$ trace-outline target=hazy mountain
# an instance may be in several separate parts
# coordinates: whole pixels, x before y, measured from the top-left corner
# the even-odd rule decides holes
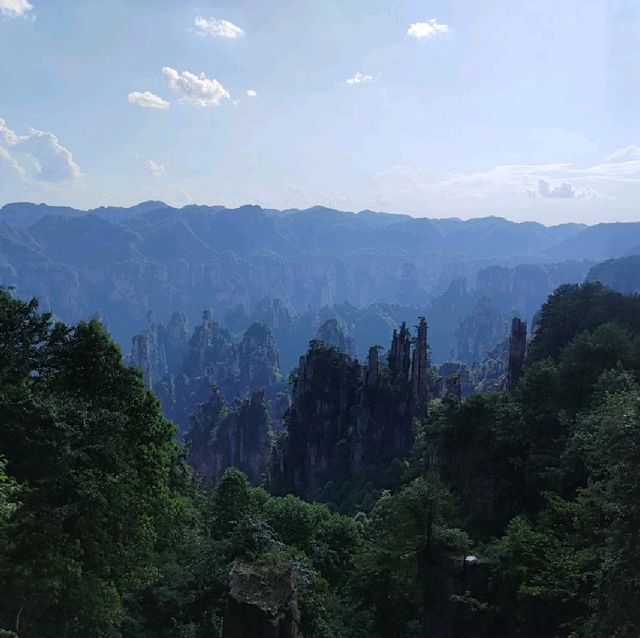
[[[600,281],[612,289],[624,293],[640,293],[640,254],[616,259],[611,259],[596,265],[590,269],[587,277],[587,281]]]
[[[549,256],[565,259],[576,259],[587,258],[595,260],[602,260],[635,253],[640,245],[640,222],[628,222],[626,223],[605,223],[583,228],[580,232],[571,235],[556,246],[551,247],[546,251]]]
[[[526,317],[562,281],[582,281],[590,264],[579,260],[622,255],[633,242],[640,243],[640,224],[585,226],[573,223],[550,227],[537,223],[516,223],[497,217],[470,219],[428,219],[368,211],[353,213],[318,207],[305,210],[266,210],[254,205],[231,210],[218,206],[187,206],[178,210],[160,202],[146,202],[130,208],[104,207],[88,211],[28,203],[9,204],[0,209],[0,284],[15,286],[20,297],[39,296],[44,307],[50,307],[62,318],[72,322],[96,313],[103,317],[117,340],[128,347],[131,335],[142,327],[149,309],[164,317],[179,308],[193,325],[204,308],[211,308],[217,317],[240,306],[250,315],[263,298],[279,299],[292,314],[347,302],[357,308],[379,303],[425,308],[433,297],[443,293],[455,278],[466,277],[475,296],[465,306],[468,312],[477,300],[476,291],[484,296],[499,295],[498,306],[506,312],[517,306]],[[533,264],[535,272],[522,273],[520,264]],[[488,278],[482,274],[491,266],[502,267]],[[444,322],[451,323],[451,316],[436,309]],[[452,335],[461,316],[456,316],[450,331]]]

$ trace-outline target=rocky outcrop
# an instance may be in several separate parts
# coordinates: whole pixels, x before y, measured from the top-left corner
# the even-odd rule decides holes
[[[476,391],[483,392],[494,392],[503,390],[506,386],[506,381],[508,370],[509,337],[505,336],[502,340],[493,347],[482,362],[471,367],[470,372]]]
[[[299,592],[299,579],[295,564],[291,561],[273,561],[264,560],[253,563],[235,561],[229,576],[229,589],[224,617],[222,638],[298,638],[301,617],[298,600]]]
[[[379,356],[380,346],[372,346],[369,350],[366,366],[363,369],[363,382],[366,387],[373,388],[377,387],[379,379],[379,364],[380,366]]]
[[[189,451],[189,462],[198,475],[213,482],[217,481],[228,467],[235,467],[243,471],[252,483],[258,484],[264,481],[270,448],[269,419],[264,390],[256,390],[246,399],[237,401],[231,406],[227,405],[218,387],[214,386],[208,399],[197,406],[190,417],[191,426],[185,438]]]
[[[147,385],[154,390],[157,383],[168,374],[174,374],[179,371],[187,351],[188,329],[186,318],[182,312],[174,312],[167,326],[156,323],[153,312],[147,312],[147,329],[132,338],[130,365],[141,368]]]
[[[177,373],[180,369],[187,350],[189,338],[189,329],[186,317],[182,311],[175,311],[172,315],[169,322],[166,327],[159,325],[158,330],[158,337],[164,349],[167,371],[171,374]]]
[[[143,375],[145,381],[149,387],[153,387],[157,380],[163,377],[165,371],[165,367],[164,363],[160,357],[156,347],[156,343],[152,336],[148,334],[140,334],[134,336],[132,340],[131,353],[130,361],[132,366],[140,369]]]
[[[508,369],[506,382],[507,388],[512,388],[516,386],[521,376],[525,361],[527,342],[527,329],[526,322],[516,317],[512,320],[510,337],[509,338],[508,363]]]
[[[280,378],[280,369],[278,349],[269,329],[262,324],[253,323],[244,334],[234,353],[233,370],[237,373],[237,377],[234,381],[238,387],[235,393],[239,394],[251,388],[261,387],[266,388],[273,386]]]
[[[438,367],[437,396],[441,398],[447,397],[460,400],[465,398],[474,392],[475,388],[473,380],[471,376],[470,369],[464,364],[457,362],[448,362]]]
[[[189,341],[186,355],[180,367],[180,372],[190,378],[209,377],[215,380],[230,373],[230,365],[234,357],[232,337],[228,330],[213,319],[211,311],[207,310],[203,312],[200,324],[196,327],[193,335]]]
[[[161,330],[159,335],[158,327],[155,322],[153,312],[147,313],[147,329],[142,333],[134,336],[132,340],[130,362],[133,367],[138,367],[142,371],[145,381],[150,388],[154,387],[156,383],[166,375],[167,369],[166,353]]]
[[[316,337],[327,345],[336,347],[339,350],[355,358],[356,356],[356,346],[353,338],[346,336],[343,328],[340,322],[336,318],[332,318],[325,321],[320,327],[317,333]]]

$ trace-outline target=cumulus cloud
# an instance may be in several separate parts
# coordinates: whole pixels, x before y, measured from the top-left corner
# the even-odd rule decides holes
[[[19,17],[24,16],[33,10],[33,5],[27,0],[0,0],[0,14],[11,17]]]
[[[246,89],[246,95],[249,97],[255,97],[257,96],[257,92],[256,91],[252,89],[248,89],[247,91]]]
[[[173,90],[182,94],[181,102],[188,103],[196,106],[203,107],[218,106],[223,98],[229,99],[230,94],[217,79],[208,79],[203,73],[196,75],[188,71],[179,72],[171,67],[163,67],[162,72],[169,87]]]
[[[61,181],[80,178],[80,170],[70,151],[59,143],[58,138],[52,133],[31,128],[28,135],[20,138],[18,149],[21,153],[25,153],[33,159],[35,171],[31,173],[36,179],[46,181]]]
[[[18,143],[19,138],[17,134],[7,126],[5,120],[0,118],[0,142],[2,142],[6,145],[14,145]]]
[[[556,186],[552,187],[548,181],[544,179],[539,179],[538,184],[537,195],[550,198],[574,198],[578,196],[577,192],[568,182],[563,182]]]
[[[615,149],[612,153],[611,153],[605,157],[605,161],[610,162],[620,162],[634,160],[640,160],[640,146],[634,145],[629,145]]]
[[[53,182],[59,182],[77,179],[81,174],[80,169],[69,150],[61,144],[56,136],[52,133],[30,128],[27,135],[19,135],[9,128],[4,120],[0,118],[0,152],[4,165],[8,165],[23,179],[29,178],[40,181]]]
[[[145,163],[147,169],[153,176],[157,177],[161,177],[166,175],[166,171],[163,164],[157,163],[152,160],[148,159]]]
[[[166,109],[170,108],[170,103],[159,96],[149,91],[139,92],[140,91],[135,91],[128,94],[128,102],[147,108]]]
[[[356,72],[353,76],[347,79],[346,82],[349,85],[353,85],[367,83],[374,81],[374,76],[368,74],[364,74],[360,72]]]
[[[415,22],[410,25],[407,31],[407,35],[417,39],[429,38],[451,31],[447,24],[438,23],[434,17],[425,22]]]
[[[22,166],[17,161],[6,149],[0,146],[0,177],[3,173],[16,174],[23,180],[27,178],[26,172]]]
[[[222,37],[220,38],[235,39],[244,35],[244,30],[228,20],[211,18],[196,17],[194,21],[197,34],[203,36]]]

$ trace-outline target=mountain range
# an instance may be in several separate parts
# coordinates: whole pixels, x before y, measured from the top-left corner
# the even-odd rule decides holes
[[[14,286],[19,297],[38,296],[42,306],[68,322],[94,315],[101,316],[123,348],[128,349],[132,335],[145,325],[149,310],[167,320],[176,309],[184,313],[190,325],[196,325],[204,309],[211,309],[216,317],[237,313],[255,314],[264,300],[277,300],[290,316],[299,317],[311,309],[330,308],[346,303],[358,308],[385,303],[432,311],[433,345],[444,359],[454,346],[453,333],[465,315],[447,315],[446,306],[437,306],[438,300],[461,281],[471,298],[464,311],[485,296],[507,315],[516,312],[527,319],[559,283],[582,281],[596,262],[640,252],[640,222],[596,225],[566,224],[548,227],[535,222],[517,223],[499,217],[430,219],[367,210],[354,213],[319,207],[278,211],[250,205],[231,210],[224,207],[190,205],[179,209],[151,200],[128,208],[102,207],[86,211],[43,204],[10,203],[0,209],[0,285]],[[357,346],[367,348],[371,340]]]

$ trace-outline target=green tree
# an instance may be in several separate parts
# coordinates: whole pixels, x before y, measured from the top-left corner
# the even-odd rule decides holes
[[[159,577],[158,558],[166,534],[191,505],[172,486],[177,465],[183,463],[173,438],[174,427],[162,417],[157,400],[147,391],[139,374],[124,364],[120,352],[97,320],[70,329],[60,324],[52,326],[48,315],[38,315],[36,302],[25,303],[0,294],[0,329],[5,333],[2,369],[6,381],[0,394],[0,451],[7,459],[7,470],[23,487],[19,506],[8,525],[0,570],[5,593],[0,600],[0,623],[15,629],[23,638],[57,636],[113,636],[123,622],[130,599]]]
[[[580,285],[572,284],[565,284],[556,289],[541,308],[536,318],[536,328],[529,347],[527,357],[529,364],[547,358],[557,360],[563,347],[570,343],[578,333],[593,330],[602,324],[614,322],[636,334],[640,331],[640,296],[626,296],[608,289],[599,282],[589,282]]]
[[[357,566],[353,579],[354,587],[364,605],[373,611],[377,635],[392,637],[408,636],[411,626],[427,625],[435,628],[442,619],[441,606],[446,590],[443,586],[443,562],[447,562],[444,553],[450,551],[465,552],[470,545],[470,539],[464,532],[452,524],[456,513],[455,499],[435,472],[430,472],[425,476],[416,478],[393,495],[389,493],[383,495],[371,513],[364,544],[355,561]]]

